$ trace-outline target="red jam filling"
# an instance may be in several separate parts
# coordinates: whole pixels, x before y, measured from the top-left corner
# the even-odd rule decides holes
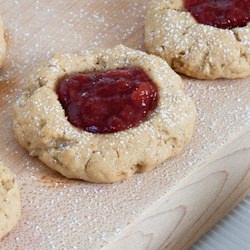
[[[156,84],[152,81],[142,69],[138,68],[121,68],[121,69],[90,73],[76,73],[65,75],[58,83],[56,90],[60,101],[71,124],[86,131],[94,133],[111,133],[125,130],[129,128],[138,126],[141,123],[146,120],[156,107],[158,100],[158,92]]]
[[[230,29],[238,27],[243,27],[247,25],[250,20],[250,0],[184,0],[185,7],[199,23],[207,25],[213,26],[224,29]]]

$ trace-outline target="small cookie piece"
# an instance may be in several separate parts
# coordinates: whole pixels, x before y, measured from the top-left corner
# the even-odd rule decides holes
[[[117,182],[128,178],[136,173],[149,171],[170,157],[179,153],[190,140],[194,127],[196,112],[195,107],[191,99],[185,95],[181,78],[171,69],[165,61],[155,56],[121,46],[117,46],[113,49],[87,51],[81,55],[57,55],[47,63],[41,66],[31,78],[28,87],[14,106],[13,118],[14,130],[17,138],[21,145],[29,151],[32,156],[36,156],[49,167],[59,172],[66,177],[85,180],[90,182],[103,183]],[[139,68],[144,70],[148,77],[157,85],[159,98],[157,106],[144,121],[137,126],[114,133],[93,133],[97,130],[88,129],[89,133],[72,125],[66,115],[63,107],[56,92],[59,81],[69,74],[87,73],[87,79],[93,77],[92,72],[100,72],[107,75],[107,71],[112,71],[125,68]],[[71,87],[70,96],[82,105],[79,97],[90,93],[75,93]],[[121,78],[122,88],[129,87]],[[101,92],[105,97],[108,92]],[[94,106],[95,99],[91,102]],[[107,77],[102,75],[103,79]],[[145,93],[144,89],[141,93]]]
[[[209,18],[208,23],[212,22],[216,19],[203,14],[208,12],[202,12],[200,16],[194,12],[193,5],[189,8],[195,17],[184,8],[184,0],[154,0],[150,2],[145,25],[145,45],[148,52],[159,56],[166,60],[173,69],[177,72],[182,73],[195,78],[204,79],[229,78],[242,78],[250,75],[250,23],[243,27],[239,27],[228,29],[217,27],[225,27],[223,21],[219,22],[213,26],[202,24],[195,20],[204,21],[205,17]],[[245,25],[244,20],[239,19],[239,26]],[[208,1],[188,1],[193,4],[202,2],[210,2]],[[231,24],[233,28],[236,25],[232,23],[235,19],[230,16],[232,20]],[[249,5],[249,0],[244,3]],[[220,4],[218,0],[215,4]]]
[[[20,199],[18,187],[16,182],[11,172],[0,162],[0,239],[12,229],[17,223],[19,219],[20,215],[21,206],[20,205]]]
[[[0,18],[0,67],[2,66],[5,58],[6,50],[6,45],[4,37],[4,32],[3,23],[1,17]]]

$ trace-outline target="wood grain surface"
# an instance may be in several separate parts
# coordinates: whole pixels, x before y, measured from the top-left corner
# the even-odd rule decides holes
[[[135,221],[117,238],[106,247],[106,249],[187,249],[221,218],[225,213],[230,211],[237,201],[249,193],[250,183],[250,144],[249,140],[250,130],[245,133],[220,150],[207,164],[200,166],[203,169],[198,169],[185,178],[168,193],[146,211]]]
[[[25,150],[20,147],[13,136],[11,116],[11,107],[27,83],[28,75],[40,62],[48,59],[55,53],[80,53],[85,49],[95,47],[112,47],[121,43],[136,49],[143,49],[143,31],[144,19],[148,0],[128,0],[124,1],[108,0],[85,1],[43,0],[38,1],[24,0],[0,0],[0,14],[4,20],[8,45],[8,55],[4,66],[0,73],[0,138],[1,142],[0,159],[17,175],[22,197],[22,217],[17,227],[0,242],[0,249],[99,249],[103,247],[107,249],[186,249],[227,212],[249,191],[250,147],[250,88],[249,79],[234,80],[201,81],[183,77],[186,91],[196,102],[198,113],[196,129],[192,142],[180,156],[169,160],[150,173],[138,175],[128,181],[111,185],[97,185],[69,180],[50,170],[36,159],[30,157]]]

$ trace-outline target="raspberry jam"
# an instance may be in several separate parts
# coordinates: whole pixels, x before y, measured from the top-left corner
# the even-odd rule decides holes
[[[243,27],[247,25],[250,20],[250,0],[184,0],[185,7],[199,23],[208,25],[213,26],[224,29],[230,29],[238,27]]]
[[[125,130],[129,128],[137,126],[141,123],[146,120],[156,107],[158,100],[158,91],[156,85],[141,68],[121,68],[121,69],[90,73],[76,73],[65,75],[58,83],[56,90],[60,101],[71,124],[86,131],[94,133],[111,133]]]

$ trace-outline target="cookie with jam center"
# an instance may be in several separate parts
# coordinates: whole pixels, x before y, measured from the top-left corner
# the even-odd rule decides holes
[[[243,78],[250,75],[250,1],[246,0],[179,0],[175,1],[169,0],[154,0],[150,2],[145,25],[145,45],[148,52],[161,57],[166,60],[175,71],[192,77],[202,79],[233,78]]]
[[[98,183],[110,183],[125,180],[135,174],[151,170],[170,157],[177,155],[190,140],[192,135],[195,122],[196,110],[192,100],[184,93],[182,80],[161,58],[128,48],[121,45],[112,49],[102,50],[89,50],[80,55],[74,54],[57,55],[48,62],[40,66],[36,72],[30,78],[28,86],[14,106],[13,118],[14,130],[17,138],[21,145],[28,150],[31,155],[37,157],[49,167],[59,172],[68,178],[77,179]]]

